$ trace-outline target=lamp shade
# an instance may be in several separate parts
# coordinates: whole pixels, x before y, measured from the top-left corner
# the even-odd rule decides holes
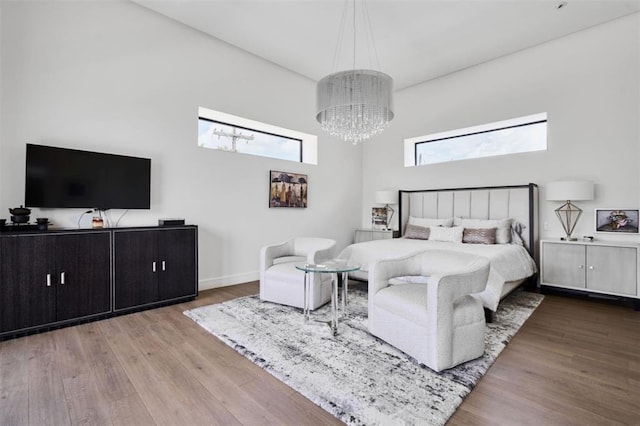
[[[398,192],[391,190],[383,190],[381,191],[376,191],[375,202],[379,204],[398,204]]]
[[[594,184],[590,181],[557,181],[547,184],[546,189],[546,200],[550,201],[587,200],[593,200],[594,196]]]

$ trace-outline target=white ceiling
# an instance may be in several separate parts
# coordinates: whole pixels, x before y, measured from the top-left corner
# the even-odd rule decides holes
[[[371,63],[367,48],[361,2],[356,3],[357,30],[356,68],[373,68],[391,75],[397,90],[528,48],[619,17],[640,11],[640,0],[567,0],[565,7],[557,8],[561,0],[367,0],[367,6],[379,61]],[[353,47],[352,2],[348,8],[340,59],[336,67],[332,67],[345,0],[131,0],[141,5],[316,81],[332,72],[353,68]]]

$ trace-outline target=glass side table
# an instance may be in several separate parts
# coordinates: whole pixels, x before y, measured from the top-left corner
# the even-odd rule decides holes
[[[346,315],[346,309],[348,281],[348,273],[361,269],[361,264],[351,263],[345,260],[337,259],[332,259],[315,264],[305,263],[300,263],[295,265],[296,269],[300,270],[305,272],[304,289],[304,307],[303,311],[306,319],[309,319],[309,298],[310,288],[309,273],[326,273],[331,274],[331,319],[329,323],[334,336],[337,335],[337,327],[338,321],[337,314],[339,273],[342,283],[342,298],[341,302],[343,315]]]

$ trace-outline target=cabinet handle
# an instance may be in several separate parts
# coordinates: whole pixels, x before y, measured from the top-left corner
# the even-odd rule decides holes
[[[156,262],[154,262],[156,261],[152,262],[152,272],[154,272],[155,274],[156,270]]]
[[[584,269],[584,265],[579,265],[578,268],[580,269]]]
[[[589,268],[589,270],[593,270],[596,268],[593,266],[589,266],[588,270]]]
[[[161,265],[162,269],[162,271],[165,271],[166,270],[165,265],[165,261],[163,260]]]
[[[61,272],[60,277],[60,284],[63,285],[65,284],[65,272]]]
[[[47,287],[51,287],[51,274],[47,274],[46,277],[46,285]]]

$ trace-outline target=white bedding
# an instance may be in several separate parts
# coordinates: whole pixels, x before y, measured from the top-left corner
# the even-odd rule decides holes
[[[413,239],[398,238],[394,239],[377,240],[354,244],[347,247],[340,253],[339,258],[362,264],[362,268],[355,276],[366,280],[370,262],[381,259],[401,257],[417,252],[429,249],[443,249],[463,252],[486,257],[490,260],[491,268],[486,290],[477,296],[482,299],[484,306],[493,311],[497,309],[502,293],[503,286],[505,282],[521,280],[531,276],[537,272],[535,263],[524,247],[516,244],[467,244]]]

